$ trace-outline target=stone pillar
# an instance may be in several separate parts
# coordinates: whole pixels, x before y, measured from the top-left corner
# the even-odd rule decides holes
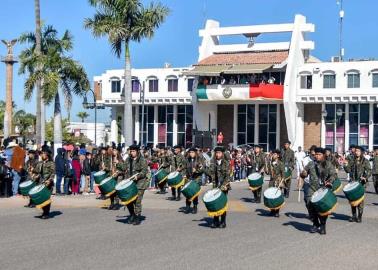
[[[136,140],[139,144],[141,141],[141,133],[140,135],[141,127],[141,122],[139,118],[139,113],[140,107],[141,106],[137,105],[135,107],[135,125],[134,136],[134,140]]]
[[[321,147],[325,147],[325,138],[326,134],[325,125],[325,119],[323,115],[323,113],[325,110],[325,105],[326,104],[322,103],[321,112]]]
[[[112,114],[111,127],[111,135],[110,142],[111,144],[113,142],[118,143],[118,133],[117,116],[117,107],[115,106],[113,106],[111,110]]]
[[[349,132],[350,128],[349,121],[349,103],[346,103],[345,106],[345,135],[344,133],[345,143],[344,148],[345,152],[348,152],[349,150]]]
[[[177,105],[173,105],[173,115],[174,113],[173,120],[173,142],[172,140],[173,146],[177,144],[178,131],[178,127],[177,123],[178,119],[178,109]]]
[[[154,148],[158,143],[158,105],[154,105]]]
[[[374,139],[373,141],[374,131],[374,125],[373,121],[374,105],[375,104],[371,103],[369,105],[369,140],[368,145],[369,151],[372,151],[373,149],[373,145]]]

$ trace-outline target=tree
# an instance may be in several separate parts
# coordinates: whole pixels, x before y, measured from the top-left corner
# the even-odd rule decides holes
[[[0,131],[3,132],[4,128],[4,119],[6,107],[6,102],[1,100],[0,101]],[[16,106],[14,102],[13,103],[12,108],[13,106],[13,111],[15,110]]]
[[[81,118],[81,120],[84,124],[85,119],[89,117],[89,114],[86,112],[78,112],[77,115],[77,117]]]
[[[88,138],[82,134],[78,137],[77,137],[73,134],[69,132],[68,128],[69,124],[69,120],[66,118],[67,119],[62,119],[61,125],[62,127],[62,131],[63,141],[70,144],[83,143],[87,144],[93,142]],[[51,120],[46,123],[46,140],[51,141],[53,140],[54,136],[54,119],[52,118]]]
[[[17,127],[19,135],[23,137],[23,142],[27,141],[25,139],[26,135],[30,134],[30,133],[34,132],[36,123],[36,116],[30,113],[27,113],[23,110],[18,110],[14,115],[14,121],[15,127]]]
[[[144,38],[152,38],[157,28],[162,24],[169,13],[169,9],[165,6],[159,3],[152,3],[147,7],[143,6],[140,0],[89,0],[90,5],[96,8],[96,14],[91,18],[86,18],[84,22],[85,28],[90,29],[95,37],[100,37],[107,36],[113,51],[119,59],[124,49],[125,66],[124,70],[125,82],[123,93],[125,101],[124,108],[124,127],[128,127],[123,130],[125,138],[126,144],[131,144],[133,140],[132,105],[131,76],[131,59],[129,47],[131,41],[139,42]]]
[[[62,129],[61,125],[62,121],[60,98],[60,90],[62,91],[68,108],[70,108],[72,103],[72,95],[84,96],[89,86],[89,82],[86,73],[81,65],[65,54],[71,51],[73,46],[71,34],[66,30],[61,40],[57,36],[57,31],[51,26],[47,26],[44,30],[42,36],[42,49],[43,53],[38,55],[34,53],[33,33],[25,34],[20,39],[31,41],[32,47],[23,51],[20,56],[20,74],[29,73],[24,85],[25,91],[25,99],[30,100],[34,88],[39,81],[42,81],[41,88],[42,96],[46,104],[50,104],[54,99],[54,146],[55,150],[62,146]],[[43,51],[46,48],[46,52]]]

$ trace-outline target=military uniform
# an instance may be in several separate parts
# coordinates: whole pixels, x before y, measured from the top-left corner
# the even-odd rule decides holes
[[[284,182],[285,187],[284,188],[284,194],[287,199],[289,196],[291,183],[292,173],[294,169],[295,163],[295,155],[293,150],[289,148],[287,149],[283,149],[282,152],[282,160],[284,164],[285,168],[285,172],[287,172],[287,176],[285,176],[286,178]]]
[[[188,157],[186,160],[186,166],[185,170],[186,178],[186,182],[188,182],[192,180],[195,181],[201,186],[202,182],[202,175],[204,172],[205,165],[204,164],[203,159],[197,156],[194,158]],[[192,212],[193,214],[197,213],[198,197],[196,197],[193,201],[193,208]],[[192,202],[187,199],[186,200],[186,204],[185,213],[189,213],[191,209],[190,210],[191,203]]]
[[[211,161],[210,166],[208,170],[208,175],[212,178],[213,184],[213,188],[219,188],[227,195],[229,190],[231,189],[230,182],[230,162],[224,155],[224,157],[219,160],[218,160],[214,157]],[[219,224],[219,216],[215,217],[214,217],[212,226],[213,228],[221,226],[219,227],[223,228],[226,227],[226,211],[225,213],[221,215],[221,219]]]
[[[375,191],[378,195],[378,155],[376,154],[371,158],[373,166],[372,171],[373,184],[374,184]]]
[[[25,164],[24,171],[25,169],[26,175],[26,179],[27,181],[31,180],[32,181],[36,181],[36,176],[34,173],[36,167],[38,163],[38,160],[35,158],[29,158]],[[30,198],[29,200],[29,204],[24,207],[34,207],[33,203],[32,202]]]
[[[356,155],[355,157],[348,162],[347,165],[344,166],[344,170],[349,174],[350,178],[350,182],[354,182],[357,181],[361,183],[366,190],[366,184],[371,174],[371,167],[369,162],[366,158],[362,156],[358,158]],[[357,207],[351,206],[352,214],[350,221],[354,221],[361,222],[361,220],[363,212],[364,205],[364,201],[362,201]],[[357,212],[357,208],[358,210],[358,217],[356,216]]]
[[[253,155],[251,161],[251,167],[252,172],[256,172],[259,173],[264,177],[265,160],[265,156],[264,154],[260,152],[260,153]],[[260,203],[261,201],[261,197],[262,187],[260,188],[252,191],[254,195],[254,199],[256,203]]]
[[[179,172],[183,177],[187,176],[184,174],[186,173],[185,170],[186,165],[185,164],[185,157],[180,153],[178,154],[174,154],[171,159],[171,171],[174,172],[176,171]],[[177,190],[177,197],[176,194],[176,188],[173,187],[171,188],[172,192],[172,200],[175,200],[180,201],[181,197],[181,188],[183,187],[178,187]]]
[[[319,162],[312,160],[305,166],[304,170],[308,176],[304,180],[304,199],[310,218],[313,223],[313,227],[310,232],[314,233],[317,232],[320,226],[320,233],[325,234],[326,232],[325,230],[327,218],[329,216],[321,216],[315,209],[311,201],[313,195],[318,189],[323,188],[328,188],[332,189],[332,185],[333,181],[337,178],[337,173],[334,166],[330,161],[326,160]]]
[[[168,175],[170,173],[171,157],[166,153],[164,153],[160,154],[159,152],[158,156],[153,157],[152,160],[153,162],[157,162],[159,165],[159,170],[161,169],[165,171]],[[161,190],[157,193],[164,194],[166,193],[166,181],[165,181],[162,183],[158,184],[158,186],[160,189]]]
[[[280,188],[281,192],[284,187],[283,181],[282,181],[285,177],[285,167],[283,163],[280,159],[276,159],[278,160],[274,160],[270,161],[267,167],[267,172],[270,176],[269,187],[275,187]],[[279,215],[279,209],[274,209],[276,210],[271,210],[271,214],[276,216],[277,218]]]
[[[53,191],[55,172],[55,164],[53,161],[49,160],[44,160],[46,161],[41,161],[37,163],[35,169],[33,170],[34,178],[37,183],[46,185],[46,186],[51,192]],[[46,218],[49,216],[51,205],[51,203],[42,208],[43,212],[42,218]]]
[[[139,225],[141,221],[142,203],[143,196],[145,191],[149,184],[150,174],[149,168],[147,162],[143,156],[138,152],[137,158],[132,158],[130,154],[124,162],[117,165],[117,169],[123,172],[125,176],[125,178],[129,178],[136,175],[133,179],[137,186],[138,190],[138,195],[137,200],[127,205],[127,207],[130,213],[130,217],[127,222],[130,224]],[[133,147],[139,151],[139,147],[133,146],[128,149],[133,150]]]

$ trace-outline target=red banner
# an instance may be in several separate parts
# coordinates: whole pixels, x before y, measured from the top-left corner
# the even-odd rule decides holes
[[[282,100],[283,98],[284,85],[271,84],[250,84],[249,95],[250,98],[255,99],[261,98],[262,99],[269,99]]]

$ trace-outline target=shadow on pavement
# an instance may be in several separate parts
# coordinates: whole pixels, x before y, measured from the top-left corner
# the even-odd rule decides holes
[[[49,216],[50,220],[52,218],[56,218],[54,217],[59,216],[63,214],[61,211],[51,211]],[[41,219],[42,217],[42,215],[37,215],[39,216],[34,216],[34,218],[38,218]]]
[[[205,217],[205,218],[200,219],[202,220],[194,220],[192,221],[197,222],[199,221],[203,223],[199,223],[198,226],[205,227],[210,227],[212,223],[213,219],[209,217]]]
[[[365,191],[366,193],[371,194],[378,194],[375,192],[369,191]]]
[[[252,198],[248,198],[244,197],[244,198],[239,199],[244,202],[251,203],[255,203],[254,199]]]
[[[259,216],[270,217],[272,216],[270,211],[263,209],[256,209],[255,212],[257,212]]]
[[[125,218],[120,218],[116,219],[116,221],[121,223],[129,225],[127,222],[128,221],[130,217],[128,216],[123,217]],[[146,217],[145,216],[141,216],[141,218],[142,224],[146,219]]]
[[[284,223],[281,225],[287,226],[291,226],[300,231],[302,231],[309,232],[312,227],[311,225],[307,224],[294,221],[289,221],[291,222]]]
[[[334,213],[332,213],[330,218],[332,219],[339,220],[348,221],[350,217],[350,216],[342,214]]]
[[[378,206],[378,203],[372,203],[372,205]]]
[[[345,195],[338,195],[337,193],[336,197],[339,198],[346,199]]]
[[[286,215],[286,216],[290,218],[294,217],[292,218],[303,219],[308,219],[308,215],[304,213],[288,212],[284,214]]]

